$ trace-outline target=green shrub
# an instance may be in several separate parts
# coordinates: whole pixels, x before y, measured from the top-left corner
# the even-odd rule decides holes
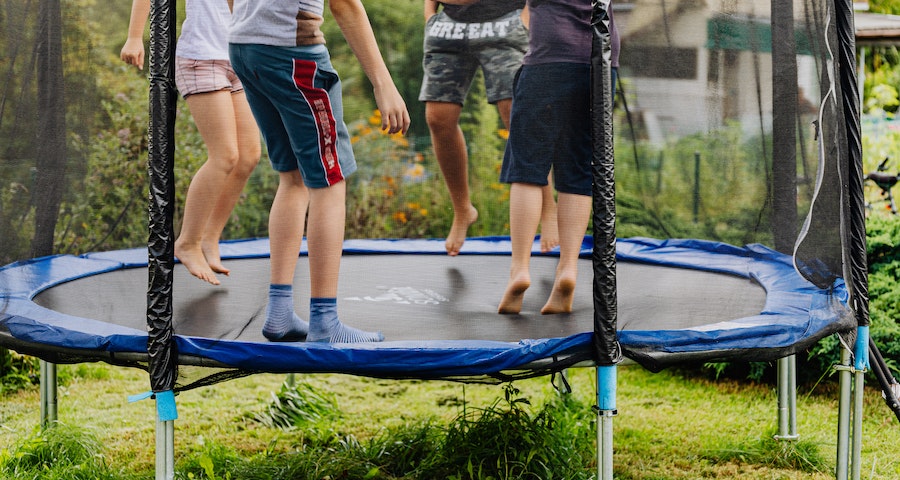
[[[819,451],[819,445],[811,441],[794,441],[790,442],[774,439],[775,434],[773,432],[768,435],[757,438],[724,445],[720,448],[706,452],[702,457],[717,463],[734,462],[768,467],[776,469],[784,469],[812,473],[824,474],[829,472],[829,466]]]
[[[9,450],[4,450],[0,456],[0,473],[3,477],[11,480],[22,479],[67,480],[122,480],[129,477],[118,472],[114,472],[106,463],[101,444],[94,436],[84,430],[57,423],[48,428],[35,430],[33,434],[23,438]]]
[[[867,219],[867,248],[870,336],[878,347],[895,376],[899,373],[897,361],[900,357],[900,325],[896,322],[900,315],[900,270],[900,217],[873,215]],[[811,349],[807,360],[814,376],[829,372],[831,366],[840,361],[839,340],[833,336],[821,341]]]
[[[307,426],[312,423],[333,419],[339,415],[337,400],[333,394],[317,390],[307,383],[293,384],[285,382],[278,393],[272,395],[272,400],[265,410],[253,415],[253,419],[267,426],[289,430]]]
[[[16,352],[0,347],[0,394],[11,393],[36,384],[39,382],[39,361],[35,358],[19,354]]]

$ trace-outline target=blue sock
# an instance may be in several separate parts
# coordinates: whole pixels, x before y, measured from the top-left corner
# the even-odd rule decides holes
[[[381,332],[367,332],[347,326],[339,321],[337,313],[337,304],[335,298],[312,298],[310,304],[310,323],[309,334],[307,338],[308,342],[346,343],[369,342],[382,342],[384,338]]]
[[[309,330],[309,324],[304,321],[294,312],[293,303],[292,285],[271,284],[269,288],[269,299],[266,311],[266,320],[262,332],[269,341],[303,341],[307,335]]]

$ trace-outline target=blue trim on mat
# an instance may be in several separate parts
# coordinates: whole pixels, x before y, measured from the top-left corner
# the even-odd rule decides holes
[[[765,307],[758,315],[690,329],[618,332],[621,345],[662,353],[675,353],[787,347],[816,334],[846,315],[847,291],[841,279],[828,291],[819,290],[795,271],[790,257],[758,244],[741,247],[701,240],[662,240],[635,238],[617,240],[617,260],[688,268],[736,275],[755,280],[768,292]],[[238,368],[275,373],[288,372],[336,372],[377,376],[402,374],[424,378],[491,374],[577,351],[590,351],[592,331],[563,338],[534,339],[509,342],[460,340],[456,341],[387,342],[343,345],[225,341],[176,335],[177,349],[182,354],[212,359]],[[37,305],[31,300],[40,292],[63,282],[120,269],[147,266],[147,250],[143,248],[74,256],[60,255],[19,262],[0,268],[0,296],[6,308],[0,314],[0,327],[7,329],[16,339],[40,345],[111,352],[146,353],[147,332],[55,312]],[[445,255],[444,240],[346,240],[345,254],[428,254]],[[269,256],[267,238],[225,242],[220,246],[223,258],[257,258]],[[467,238],[464,254],[510,254],[509,237]],[[582,257],[591,257],[592,237],[585,237]],[[534,254],[539,254],[539,245],[536,241]]]

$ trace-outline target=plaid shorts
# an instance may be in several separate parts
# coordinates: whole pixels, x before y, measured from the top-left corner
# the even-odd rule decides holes
[[[235,73],[230,62],[226,60],[197,60],[180,57],[176,57],[175,82],[178,90],[182,97],[186,97],[192,94],[213,92],[223,90],[228,90],[232,93],[243,91],[243,85]]]
[[[442,11],[428,19],[425,29],[423,67],[425,72],[419,97],[419,101],[434,101],[463,104],[473,79],[479,66],[484,74],[487,100],[491,105],[500,100],[512,98],[513,79],[520,66],[528,45],[528,32],[521,20],[521,10],[516,10],[493,20],[481,23],[461,23],[450,18]]]

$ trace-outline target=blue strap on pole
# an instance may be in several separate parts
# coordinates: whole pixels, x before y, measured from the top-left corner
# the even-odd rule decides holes
[[[616,410],[617,369],[616,365],[610,365],[608,366],[597,366],[597,370],[598,392],[597,390],[598,409],[601,411],[612,411]]]
[[[174,393],[171,389],[167,391],[159,392],[155,393],[151,391],[144,392],[139,394],[131,395],[128,398],[129,403],[131,403],[156,396],[158,421],[165,421],[176,420],[178,417]]]
[[[870,366],[869,359],[869,326],[857,326],[857,334],[855,346],[855,362],[854,366],[856,370],[868,370]]]

